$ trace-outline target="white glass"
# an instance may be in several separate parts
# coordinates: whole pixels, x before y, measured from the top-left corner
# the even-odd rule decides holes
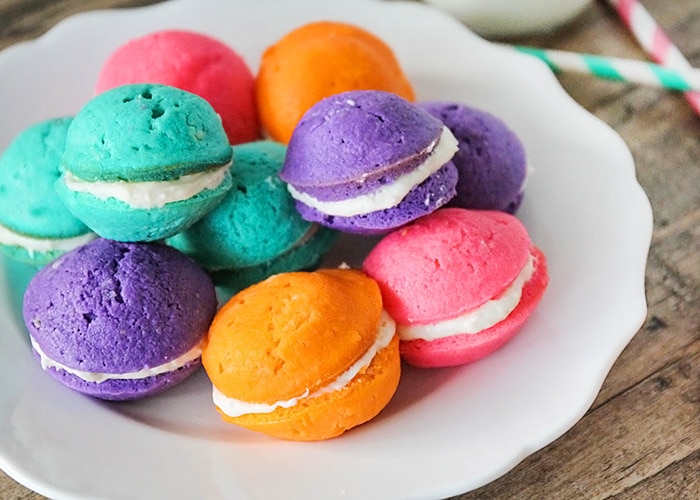
[[[501,37],[531,34],[550,31],[572,19],[583,11],[591,0],[424,0],[427,2],[447,11],[459,19],[475,32],[486,37]]]

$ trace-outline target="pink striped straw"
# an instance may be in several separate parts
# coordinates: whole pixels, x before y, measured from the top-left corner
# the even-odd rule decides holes
[[[614,8],[618,15],[630,30],[647,54],[659,64],[680,71],[691,70],[692,66],[680,51],[658,25],[650,14],[638,0],[606,0]],[[700,115],[700,91],[688,91],[683,94],[697,115]]]

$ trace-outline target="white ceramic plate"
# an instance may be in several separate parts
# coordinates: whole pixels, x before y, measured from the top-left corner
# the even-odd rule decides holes
[[[543,63],[483,42],[445,14],[415,2],[377,2],[178,0],[136,10],[92,12],[67,19],[37,41],[16,45],[0,53],[0,149],[23,127],[48,117],[73,113],[88,99],[100,65],[109,52],[129,38],[165,27],[184,27],[209,33],[231,44],[255,70],[263,49],[291,29],[317,19],[342,20],[364,26],[386,40],[394,49],[422,99],[457,100],[489,110],[504,119],[522,138],[534,169],[519,215],[549,259],[551,284],[537,312],[510,344],[482,362],[458,368],[428,371],[406,369],[396,396],[379,418],[334,440],[317,443],[280,442],[221,423],[211,403],[209,384],[203,372],[162,396],[136,403],[110,404],[89,399],[62,387],[44,374],[33,360],[20,316],[22,291],[31,275],[31,269],[3,261],[0,267],[0,467],[23,484],[51,498],[369,498],[444,497],[476,488],[502,475],[528,455],[565,433],[589,408],[615,359],[645,318],[644,271],[651,230],[651,207],[636,181],[632,157],[620,137],[570,100]],[[345,259],[342,244],[328,261]]]

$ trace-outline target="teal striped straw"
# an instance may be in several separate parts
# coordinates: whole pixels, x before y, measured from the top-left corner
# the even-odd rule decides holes
[[[645,84],[683,92],[700,90],[700,73],[697,69],[693,69],[680,71],[649,62],[643,61],[578,53],[521,46],[513,46],[517,51],[535,56],[543,61],[555,72],[576,72],[590,75],[605,79],[623,82]]]

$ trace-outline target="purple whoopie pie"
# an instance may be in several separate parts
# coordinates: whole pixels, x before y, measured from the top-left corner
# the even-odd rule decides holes
[[[450,160],[457,150],[457,140],[442,122],[414,104],[392,93],[370,90],[354,90],[340,93],[321,100],[305,113],[292,134],[280,178],[287,183],[301,215],[306,219],[340,231],[361,234],[378,234],[385,233],[429,213],[446,204],[455,194],[457,170]]]
[[[498,117],[485,111],[459,103],[449,102],[423,102],[418,105],[443,122],[458,140],[459,148],[452,160],[458,171],[457,194],[448,204],[448,206],[470,209],[498,210],[514,214],[522,202],[527,171],[526,153],[523,144],[515,133]]]
[[[200,366],[201,345],[217,307],[215,289],[209,276],[193,262],[175,249],[156,243],[127,243],[97,239],[62,256],[40,270],[30,282],[24,296],[23,314],[35,355],[47,372],[61,383],[77,391],[105,400],[129,400],[155,394],[182,381]]]

